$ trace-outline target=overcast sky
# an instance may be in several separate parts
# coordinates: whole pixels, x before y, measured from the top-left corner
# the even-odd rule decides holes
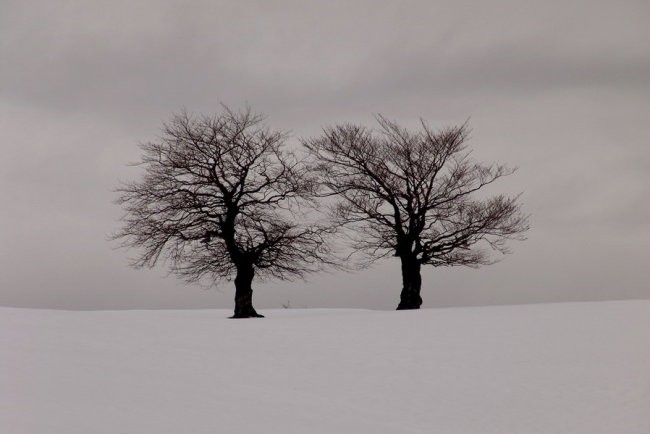
[[[487,162],[504,162],[520,167],[516,174],[492,186],[491,192],[523,193],[524,210],[532,215],[528,241],[512,243],[513,253],[497,264],[479,269],[427,269],[423,275],[423,307],[650,297],[650,4],[647,0],[575,1],[216,1],[0,1],[0,305],[75,309],[231,307],[234,291],[231,283],[212,290],[183,284],[163,268],[136,271],[127,267],[129,252],[115,248],[106,237],[118,228],[121,209],[112,203],[118,180],[137,179],[140,170],[126,165],[139,159],[138,143],[156,137],[163,121],[183,108],[198,114],[218,111],[220,101],[236,108],[247,103],[267,115],[270,126],[293,131],[294,139],[318,133],[322,125],[349,120],[371,125],[376,112],[412,126],[420,116],[437,128],[471,119],[473,156]],[[314,275],[308,283],[254,283],[256,307],[263,309],[282,306],[395,308],[399,297],[400,281],[398,262],[390,259],[363,273]]]

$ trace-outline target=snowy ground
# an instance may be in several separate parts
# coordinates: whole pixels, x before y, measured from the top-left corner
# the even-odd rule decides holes
[[[266,320],[228,320],[226,311],[133,311],[77,312],[0,308],[0,433],[122,434],[241,433],[481,433],[563,433],[650,433],[650,300],[422,310],[415,312],[386,312],[355,310],[265,310]]]

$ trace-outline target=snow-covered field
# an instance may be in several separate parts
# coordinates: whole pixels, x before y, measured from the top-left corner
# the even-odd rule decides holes
[[[266,310],[267,319],[229,320],[227,311],[114,311],[78,312],[0,308],[0,433],[122,434],[269,433],[470,433],[555,434],[578,433],[650,434],[650,300],[467,308],[432,309],[408,312],[389,312],[354,310]]]

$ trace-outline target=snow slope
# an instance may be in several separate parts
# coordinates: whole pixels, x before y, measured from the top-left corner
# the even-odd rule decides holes
[[[650,300],[467,308],[433,309],[410,312],[387,312],[356,310],[266,310],[267,319],[229,320],[227,311],[111,311],[79,312],[0,308],[0,433],[116,434],[247,433],[510,433],[515,434],[554,433],[650,433]]]

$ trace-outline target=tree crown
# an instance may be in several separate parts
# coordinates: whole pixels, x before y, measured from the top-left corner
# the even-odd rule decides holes
[[[144,167],[144,176],[139,181],[124,183],[118,190],[120,196],[116,202],[124,206],[123,227],[114,237],[121,240],[123,246],[139,248],[141,253],[132,262],[135,267],[154,266],[161,258],[170,261],[171,270],[189,281],[195,281],[207,276],[215,280],[231,278],[239,266],[254,267],[259,276],[280,278],[301,277],[320,268],[329,255],[327,228],[314,222],[300,223],[308,219],[316,186],[315,179],[296,156],[285,148],[287,133],[271,130],[263,124],[263,116],[253,113],[250,108],[236,112],[224,106],[223,113],[213,116],[194,117],[184,112],[173,117],[163,128],[162,134],[157,140],[141,144],[143,155],[138,165]]]
[[[482,200],[472,198],[474,193],[504,176],[512,174],[515,170],[503,165],[486,165],[472,161],[465,143],[468,137],[467,124],[435,132],[422,120],[420,130],[413,132],[382,116],[377,116],[378,129],[374,130],[352,124],[345,124],[325,128],[321,137],[302,141],[315,159],[315,166],[327,191],[341,199],[332,208],[332,215],[336,223],[354,228],[352,246],[356,252],[363,252],[368,263],[389,254],[415,257],[421,264],[476,266],[493,262],[484,246],[503,253],[508,253],[506,241],[510,239],[523,239],[522,235],[528,228],[527,217],[521,213],[518,197],[496,196]]]

